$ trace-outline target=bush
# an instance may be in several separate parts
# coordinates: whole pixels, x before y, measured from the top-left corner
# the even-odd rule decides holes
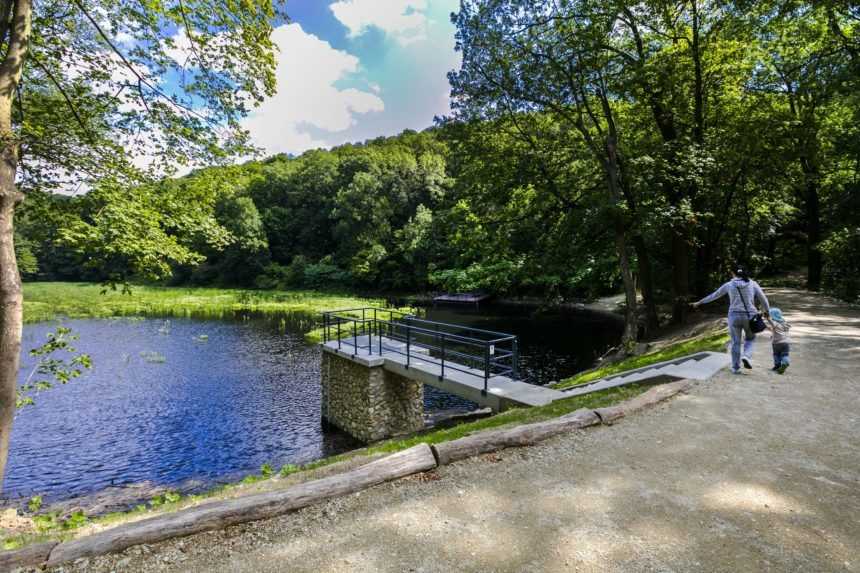
[[[255,279],[255,285],[257,288],[270,290],[275,289],[283,289],[287,284],[287,279],[289,275],[288,267],[275,263],[269,263]]]
[[[822,277],[822,285],[825,291],[837,297],[850,302],[854,302],[860,300],[860,227],[856,228],[844,228],[834,233],[820,245],[824,260],[824,265]]]
[[[331,257],[325,257],[320,262],[313,264],[308,264],[304,269],[304,286],[315,289],[348,286],[351,282],[351,276],[348,272],[343,270],[332,262]]]
[[[451,269],[432,272],[429,277],[429,281],[432,286],[451,292],[463,292],[484,291],[491,294],[508,294],[518,281],[522,263],[510,261],[500,261],[495,263],[485,265],[478,263],[474,263],[465,269]]]
[[[286,266],[275,263],[271,263],[267,265],[259,276],[255,279],[255,287],[263,289],[277,289],[281,290],[289,288],[296,288],[306,286],[305,275],[305,271],[307,267],[307,261],[305,257],[301,255],[295,256],[290,264]]]

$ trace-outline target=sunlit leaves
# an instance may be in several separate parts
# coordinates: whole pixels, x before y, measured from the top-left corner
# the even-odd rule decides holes
[[[16,391],[16,408],[35,405],[35,395],[39,393],[53,388],[55,383],[65,384],[79,377],[87,370],[92,369],[92,360],[88,354],[78,352],[73,344],[79,337],[68,327],[58,326],[55,331],[46,333],[46,341],[41,345],[29,351],[29,355],[37,360],[24,383],[19,386]]]

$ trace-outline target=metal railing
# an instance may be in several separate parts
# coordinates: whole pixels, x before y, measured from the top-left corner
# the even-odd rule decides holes
[[[506,376],[514,379],[518,378],[518,339],[515,335],[461,325],[432,321],[394,310],[367,307],[323,312],[323,339],[325,343],[337,341],[337,349],[342,350],[344,345],[351,347],[353,357],[360,354],[373,355],[396,354],[406,357],[405,368],[410,368],[414,360],[436,364],[440,369],[438,376],[440,380],[445,378],[446,371],[454,371],[483,378],[483,392],[486,393],[489,379],[495,376]]]

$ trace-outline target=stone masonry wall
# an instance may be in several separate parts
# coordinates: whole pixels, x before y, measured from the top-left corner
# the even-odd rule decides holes
[[[396,435],[414,432],[423,428],[423,384],[385,370],[383,366],[368,366],[354,361],[349,358],[324,351],[322,355],[322,415],[325,420],[364,442],[372,442]]]

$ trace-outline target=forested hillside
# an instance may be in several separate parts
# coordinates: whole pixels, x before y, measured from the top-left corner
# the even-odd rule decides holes
[[[645,296],[647,324],[656,325],[658,303],[673,308],[675,320],[683,320],[686,303],[726,277],[728,265],[741,260],[759,276],[806,267],[809,285],[854,301],[860,294],[860,50],[858,8],[839,2],[558,3],[508,0],[500,2],[465,1],[456,21],[464,66],[451,74],[453,111],[431,130],[307,153],[197,171],[185,177],[130,189],[109,181],[76,198],[31,191],[21,212],[17,232],[21,267],[27,279],[122,281],[137,278],[180,284],[331,288],[405,292],[481,290],[503,295],[575,298],[633,289]]]

